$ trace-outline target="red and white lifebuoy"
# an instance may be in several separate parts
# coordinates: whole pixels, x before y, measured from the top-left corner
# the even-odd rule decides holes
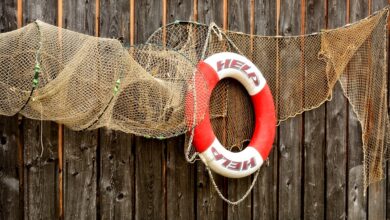
[[[227,150],[216,137],[212,129],[207,103],[207,109],[199,109],[205,113],[203,120],[194,128],[194,138],[193,143],[202,161],[214,171],[226,177],[235,178],[239,178],[247,176],[258,170],[271,151],[275,133],[276,121],[273,98],[265,79],[257,67],[248,59],[238,54],[229,52],[221,52],[213,55],[198,63],[198,76],[195,76],[196,80],[205,79],[207,82],[207,90],[200,86],[195,86],[197,95],[206,96],[209,104],[210,94],[220,80],[229,77],[236,79],[245,87],[251,98],[254,107],[255,119],[255,129],[249,145],[242,152],[232,152]],[[186,110],[191,111],[190,106]],[[188,101],[187,105],[192,103]]]

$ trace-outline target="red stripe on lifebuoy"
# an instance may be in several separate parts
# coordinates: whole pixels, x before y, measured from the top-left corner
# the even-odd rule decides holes
[[[215,136],[210,123],[209,110],[209,103],[212,91],[215,87],[219,80],[218,75],[210,65],[202,61],[200,61],[197,66],[197,72],[195,75],[196,100],[195,100],[192,91],[187,95],[186,106],[186,113],[187,123],[189,127],[192,127],[193,121],[194,101],[204,101],[208,103],[199,103],[196,110],[197,112],[197,122],[201,120],[194,130],[194,138],[193,142],[198,152],[203,152],[211,145],[215,138]]]
[[[211,145],[215,138],[215,135],[211,126],[210,119],[209,110],[209,101],[206,105],[205,104],[206,109],[199,109],[199,111],[204,112],[204,117],[202,121],[197,125],[194,131],[194,146],[196,146],[197,151],[201,153],[207,149]],[[207,83],[208,89],[206,96],[208,101],[210,100],[211,95],[212,91],[215,87],[219,80],[218,75],[212,67],[208,64],[202,61],[198,62],[198,69],[199,73],[203,76]],[[199,82],[199,86],[200,84],[203,82]],[[197,92],[198,94],[198,89]]]
[[[210,96],[212,91],[218,82],[219,80],[218,74],[215,71],[210,65],[202,61],[201,60],[198,64],[197,68],[199,72],[203,75],[207,83],[209,88]]]
[[[194,131],[194,134],[193,143],[197,151],[197,152],[201,153],[205,151],[213,142],[215,138],[215,135],[211,126],[209,114],[208,110],[204,118],[196,127]]]
[[[251,146],[255,148],[260,154],[264,160],[267,158],[271,150],[274,139],[275,133],[276,117],[274,109],[274,104],[271,92],[267,84],[266,84],[262,90],[262,91],[251,97],[253,103],[255,116],[255,128],[253,134],[254,134],[249,144]]]

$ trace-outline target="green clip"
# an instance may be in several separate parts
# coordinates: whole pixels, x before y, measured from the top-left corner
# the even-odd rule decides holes
[[[40,64],[38,63],[36,63],[34,67],[34,71],[39,73],[40,71]]]
[[[40,67],[39,63],[37,63],[34,68],[34,76],[33,83],[33,87],[36,87],[37,86],[39,81],[38,79],[40,71]]]
[[[117,79],[116,84],[114,88],[114,95],[118,95],[116,94],[118,93],[121,80],[119,79]]]
[[[162,136],[160,136],[158,137],[156,138],[160,140],[166,139]]]

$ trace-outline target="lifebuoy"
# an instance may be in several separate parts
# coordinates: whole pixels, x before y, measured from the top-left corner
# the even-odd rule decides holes
[[[202,161],[214,171],[226,177],[235,178],[239,178],[247,176],[258,170],[271,151],[275,133],[276,121],[273,98],[265,79],[257,67],[248,59],[238,54],[229,52],[221,52],[213,55],[204,60],[199,62],[197,66],[198,70],[195,77],[196,82],[204,79],[207,83],[207,89],[202,89],[199,82],[195,87],[197,95],[206,97],[207,105],[207,109],[199,109],[199,111],[204,113],[204,118],[194,129],[194,136],[193,143]],[[216,137],[211,126],[210,117],[208,109],[208,105],[212,91],[220,80],[229,77],[233,78],[237,80],[245,87],[251,98],[254,107],[255,121],[255,129],[249,145],[242,152],[232,152],[227,150]],[[194,116],[190,106],[192,96],[191,92],[187,98],[187,104],[186,111],[189,112],[188,116]]]

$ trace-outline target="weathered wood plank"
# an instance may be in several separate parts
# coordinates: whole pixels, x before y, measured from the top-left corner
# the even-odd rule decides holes
[[[90,35],[94,35],[95,31],[95,1],[86,1],[68,0],[63,2],[63,28],[65,28]]]
[[[97,169],[97,160],[96,156],[97,148],[97,131],[88,131],[76,132],[64,127],[64,150],[63,154],[64,162],[63,168],[64,182],[63,188],[64,192],[64,219],[91,219],[96,217]],[[83,1],[71,0],[69,1],[63,1],[63,27],[69,29],[94,36],[95,14],[95,1]]]
[[[165,142],[159,141],[158,140],[135,137],[136,154],[135,177],[136,178],[135,193],[135,219],[152,219],[165,218],[166,214],[165,203],[166,198],[165,191],[163,184],[165,180],[165,170],[163,166],[165,162],[165,153],[166,147]]]
[[[386,207],[386,219],[389,220],[390,218],[390,163],[388,160],[387,165],[387,187],[386,192],[387,196]]]
[[[167,140],[167,215],[168,219],[195,219],[197,214],[195,211],[195,188],[196,190],[195,181],[195,168],[194,164],[187,163],[184,157],[184,148],[185,144],[184,137],[180,136]]]
[[[224,207],[224,202],[220,199],[213,186],[210,179],[207,171],[204,165],[201,161],[198,161],[196,165],[197,165],[196,177],[196,199],[197,205],[196,207],[197,219],[224,219],[225,212]],[[214,22],[221,27],[223,23],[223,2],[221,1],[213,0],[209,1],[205,0],[198,0],[198,18],[200,22],[208,24]],[[225,180],[222,176],[214,175],[214,178],[218,186],[221,188],[222,192],[225,192]],[[218,123],[225,119],[220,118],[217,122]],[[225,141],[221,139],[222,143]],[[223,127],[223,125],[218,127]]]
[[[326,162],[326,219],[335,219],[346,218],[346,181],[347,145],[347,101],[343,94],[340,84],[338,82],[333,91],[333,97],[331,101],[326,103],[327,113],[326,131],[327,137]],[[328,28],[333,28],[341,26],[345,24],[346,16],[346,2],[342,1],[328,0]]]
[[[279,219],[298,219],[302,217],[301,208],[301,201],[302,157],[302,129],[303,123],[302,116],[300,115],[280,123],[279,149],[280,153],[279,158],[279,189],[278,212]],[[293,1],[281,1],[280,14],[279,35],[295,35],[300,33],[300,14],[301,6],[300,1],[297,0]],[[289,84],[281,84],[280,87],[283,87],[288,90]],[[286,56],[281,47],[280,54]],[[280,75],[287,74],[287,72],[281,72]]]
[[[198,21],[202,23],[208,24],[212,22],[214,22],[220,27],[224,26],[223,25],[223,6],[222,1],[218,0],[198,0]]]
[[[76,132],[68,129],[64,129],[64,188],[64,219],[93,219],[96,215],[96,184],[97,172],[96,157],[97,135],[97,131],[85,132]]]
[[[148,139],[140,137],[136,137],[135,144],[136,149],[135,158],[135,176],[136,180],[135,185],[135,219],[149,219],[166,218],[166,166],[165,162],[166,156],[166,142],[153,139]],[[137,9],[135,13],[135,43],[144,43],[150,35],[153,32],[162,25],[162,1],[157,1],[147,0],[145,1],[139,1],[135,2],[135,8]]]
[[[177,137],[167,140],[167,219],[196,219],[195,206],[195,165],[189,163],[185,160],[184,149],[188,146],[185,146],[185,138],[184,135]],[[176,1],[167,1],[167,23],[173,22],[176,20],[193,20],[193,0],[180,0]]]
[[[269,156],[268,162],[265,162],[260,171],[259,177],[258,181],[253,190],[253,197],[252,206],[253,208],[252,219],[277,219],[277,190],[278,160],[278,137],[275,137],[273,148]],[[254,17],[255,19],[254,34],[266,35],[271,36],[276,34],[276,23],[275,19],[276,15],[276,1],[255,1]],[[256,61],[256,57],[252,58]]]
[[[24,154],[25,174],[24,181],[25,187],[24,191],[25,213],[25,218],[30,219],[55,219],[58,215],[58,203],[57,188],[58,184],[57,165],[57,125],[52,122],[45,122],[41,124],[37,121],[29,120],[25,120],[24,125]],[[43,151],[40,145],[43,144]],[[42,144],[40,139],[42,134],[42,140]]]
[[[133,204],[134,206],[134,167],[133,142],[134,136],[121,132],[104,129],[99,129],[100,135],[99,143],[100,149],[100,164],[99,197],[100,217],[103,219],[131,219],[134,215]],[[101,1],[100,8],[100,37],[116,38],[123,40],[125,44],[129,44],[129,39],[130,5],[128,0],[122,0],[120,1]]]
[[[381,220],[386,219],[386,180],[381,180],[381,181],[374,183],[369,186],[368,199],[368,219],[371,220]]]
[[[19,198],[20,194],[19,185],[18,160],[18,149],[17,144],[18,130],[18,120],[17,116],[10,117],[0,116],[0,219],[19,219],[23,212],[19,212]],[[17,29],[16,6],[16,1],[2,1],[0,4],[0,33],[11,31]]]
[[[27,119],[23,119],[24,159],[24,217],[27,219],[52,219],[58,217],[57,185],[58,181],[57,170],[57,124],[50,122],[43,122]],[[48,23],[56,25],[57,11],[57,7],[56,2],[52,1],[42,0],[33,2],[24,0],[23,3],[23,25],[28,24],[38,19]],[[43,143],[41,143],[41,134]]]
[[[250,33],[251,24],[250,20],[251,6],[250,0],[241,1],[239,0],[228,1],[228,29],[230,30]],[[230,82],[228,83],[229,87],[228,96],[229,107],[228,111],[232,111],[237,113],[237,118],[241,115],[252,113],[252,117],[254,112],[244,108],[250,105],[251,102],[250,97],[244,87],[234,80],[228,79]],[[241,198],[249,188],[252,182],[252,177],[245,177],[247,178],[233,179],[228,179],[228,197],[231,201],[235,201]],[[249,196],[237,206],[228,206],[228,219],[235,219],[239,218],[246,219],[251,219],[251,206],[252,208],[251,196]],[[246,120],[238,120],[231,123],[228,118],[226,126],[226,131],[227,135],[232,135],[244,130],[246,126],[249,126]],[[244,51],[249,51],[250,47],[249,41],[247,47]],[[247,103],[247,105],[243,105],[242,103]]]
[[[99,194],[100,196],[100,214],[102,219],[131,219],[134,215],[133,205],[134,203],[134,167],[133,140],[134,136],[116,131],[111,131],[103,128],[100,132],[101,161],[99,169],[101,174]]]
[[[130,32],[129,30],[130,24],[129,26],[130,20],[130,2],[127,0],[114,1],[110,0],[100,1],[100,25],[99,23],[100,29],[99,36],[102,37],[121,39],[125,42],[129,43]]]
[[[389,209],[389,207],[386,207],[386,196],[389,192],[390,191],[386,191],[386,180],[382,180],[369,186],[368,197],[368,219],[373,220],[379,220],[386,219],[386,208]],[[369,13],[372,13],[383,8],[388,5],[388,1],[386,0],[374,0],[376,1],[372,1],[372,11]]]
[[[17,116],[9,117],[1,116],[0,119],[0,219],[19,219],[22,214],[19,210],[19,179],[17,159],[17,142],[18,124],[18,120]],[[6,20],[2,24],[5,31],[11,30],[16,28],[16,23],[14,26],[12,20]],[[5,8],[1,8],[6,6],[0,3],[0,13],[4,13]],[[7,17],[6,14],[2,14],[0,17],[4,16],[7,19],[12,19],[12,16]],[[7,10],[11,11],[12,7],[11,8],[9,4]]]
[[[324,201],[325,177],[325,162],[324,157],[326,145],[325,126],[325,106],[323,105],[318,108],[304,113],[304,158],[303,156],[304,164],[304,196],[303,201],[304,219],[324,219],[325,207]],[[325,18],[326,13],[325,8],[325,1],[311,0],[306,1],[305,14],[306,19],[305,24],[305,33],[310,34],[308,33],[318,32],[326,26],[325,22],[326,22]],[[305,48],[305,51],[310,50],[310,48]],[[305,63],[305,65],[312,65],[309,63]]]
[[[362,139],[362,132],[360,123],[357,118],[357,117],[350,104],[349,103],[348,122],[348,165],[347,169],[348,179],[348,186],[347,191],[348,195],[348,207],[347,212],[348,219],[367,219],[367,197],[364,196],[363,175],[363,167],[362,162],[363,162]],[[369,12],[368,11],[367,2],[361,1],[351,1],[349,11],[350,9],[350,16],[346,19],[350,22],[354,22],[367,16]],[[346,71],[349,71],[348,66]]]
[[[147,0],[145,1],[136,1],[135,4],[136,11],[135,12],[135,41],[137,44],[141,44],[145,42],[153,32],[162,26],[162,1],[157,1]]]

